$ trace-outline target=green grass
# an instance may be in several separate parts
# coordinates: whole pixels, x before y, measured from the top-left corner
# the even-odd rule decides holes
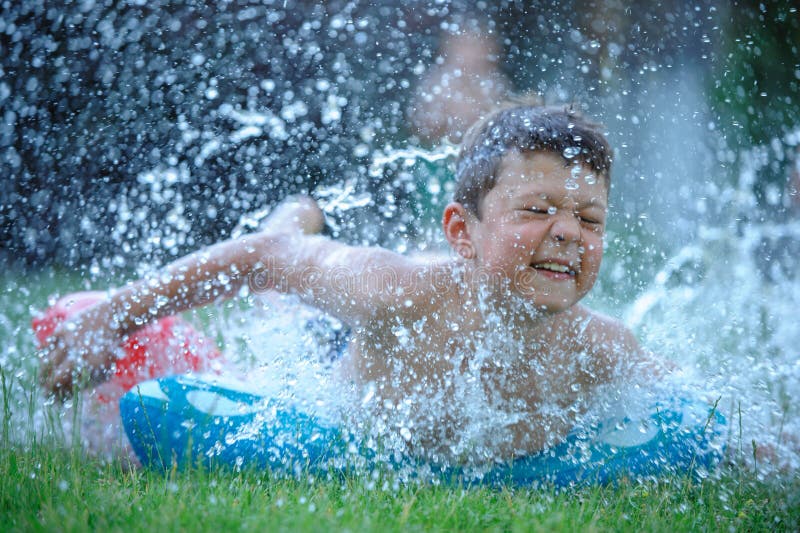
[[[796,479],[759,480],[755,473],[729,470],[719,480],[696,483],[684,478],[643,484],[624,483],[616,487],[594,487],[557,492],[548,489],[508,490],[422,485],[396,485],[366,476],[331,480],[276,479],[265,472],[218,470],[199,470],[164,472],[126,469],[120,462],[104,462],[83,456],[77,449],[60,449],[44,443],[31,443],[23,447],[4,447],[0,455],[0,526],[4,531],[161,530],[351,530],[409,531],[418,530],[579,531],[605,530],[656,531],[796,531],[800,525],[800,482]]]

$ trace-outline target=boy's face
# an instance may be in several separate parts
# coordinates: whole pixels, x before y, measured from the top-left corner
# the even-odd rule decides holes
[[[496,185],[483,199],[480,205],[480,219],[468,217],[469,232],[478,265],[507,277],[511,290],[546,312],[557,312],[569,308],[586,295],[596,281],[601,262],[607,209],[607,178],[593,172],[588,166],[578,163],[566,166],[561,155],[544,152],[525,153],[511,152],[504,157]]]

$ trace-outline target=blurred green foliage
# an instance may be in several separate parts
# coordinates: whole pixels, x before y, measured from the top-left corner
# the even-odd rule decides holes
[[[763,144],[800,126],[800,15],[797,3],[784,0],[746,0],[732,2],[720,46],[714,62],[713,89],[710,93],[718,122],[730,146]]]

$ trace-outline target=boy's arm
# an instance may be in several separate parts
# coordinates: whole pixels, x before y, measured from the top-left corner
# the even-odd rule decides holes
[[[124,337],[150,322],[158,319],[235,295],[264,256],[288,255],[288,251],[308,233],[319,232],[324,222],[323,215],[312,199],[298,198],[281,204],[270,217],[265,231],[220,243],[191,254],[167,266],[155,275],[142,279],[110,292],[109,297],[58,326],[49,340],[40,369],[40,378],[45,389],[62,394],[71,394],[75,374],[85,372],[94,383],[106,378],[117,348]]]
[[[273,290],[297,294],[302,300],[327,312],[352,325],[379,318],[387,312],[409,308],[400,304],[420,294],[421,280],[419,265],[398,254],[376,248],[353,247],[308,234],[320,231],[323,223],[322,213],[312,199],[302,198],[281,205],[269,219],[265,231],[220,243],[189,255],[165,267],[158,275],[137,281],[111,293],[110,297],[59,326],[52,337],[41,368],[41,380],[48,390],[62,394],[70,394],[76,373],[86,372],[94,383],[106,379],[116,348],[124,337],[151,321],[234,296],[245,282],[255,292]]]
[[[273,265],[262,265],[263,273],[257,268],[250,280],[250,290],[272,289],[297,294],[301,300],[334,316],[353,327],[391,316],[407,316],[424,312],[430,297],[430,283],[435,267],[430,263],[416,260],[382,248],[349,246],[318,236],[309,236],[304,239],[301,247],[293,253],[288,263],[273,257]],[[270,273],[278,274],[273,278],[268,277]]]

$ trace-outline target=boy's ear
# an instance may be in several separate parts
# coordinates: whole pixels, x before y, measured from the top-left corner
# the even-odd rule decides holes
[[[476,254],[469,228],[467,221],[469,216],[466,211],[463,205],[457,202],[451,202],[445,208],[443,214],[443,228],[445,236],[451,246],[458,254],[466,259],[473,259]]]

